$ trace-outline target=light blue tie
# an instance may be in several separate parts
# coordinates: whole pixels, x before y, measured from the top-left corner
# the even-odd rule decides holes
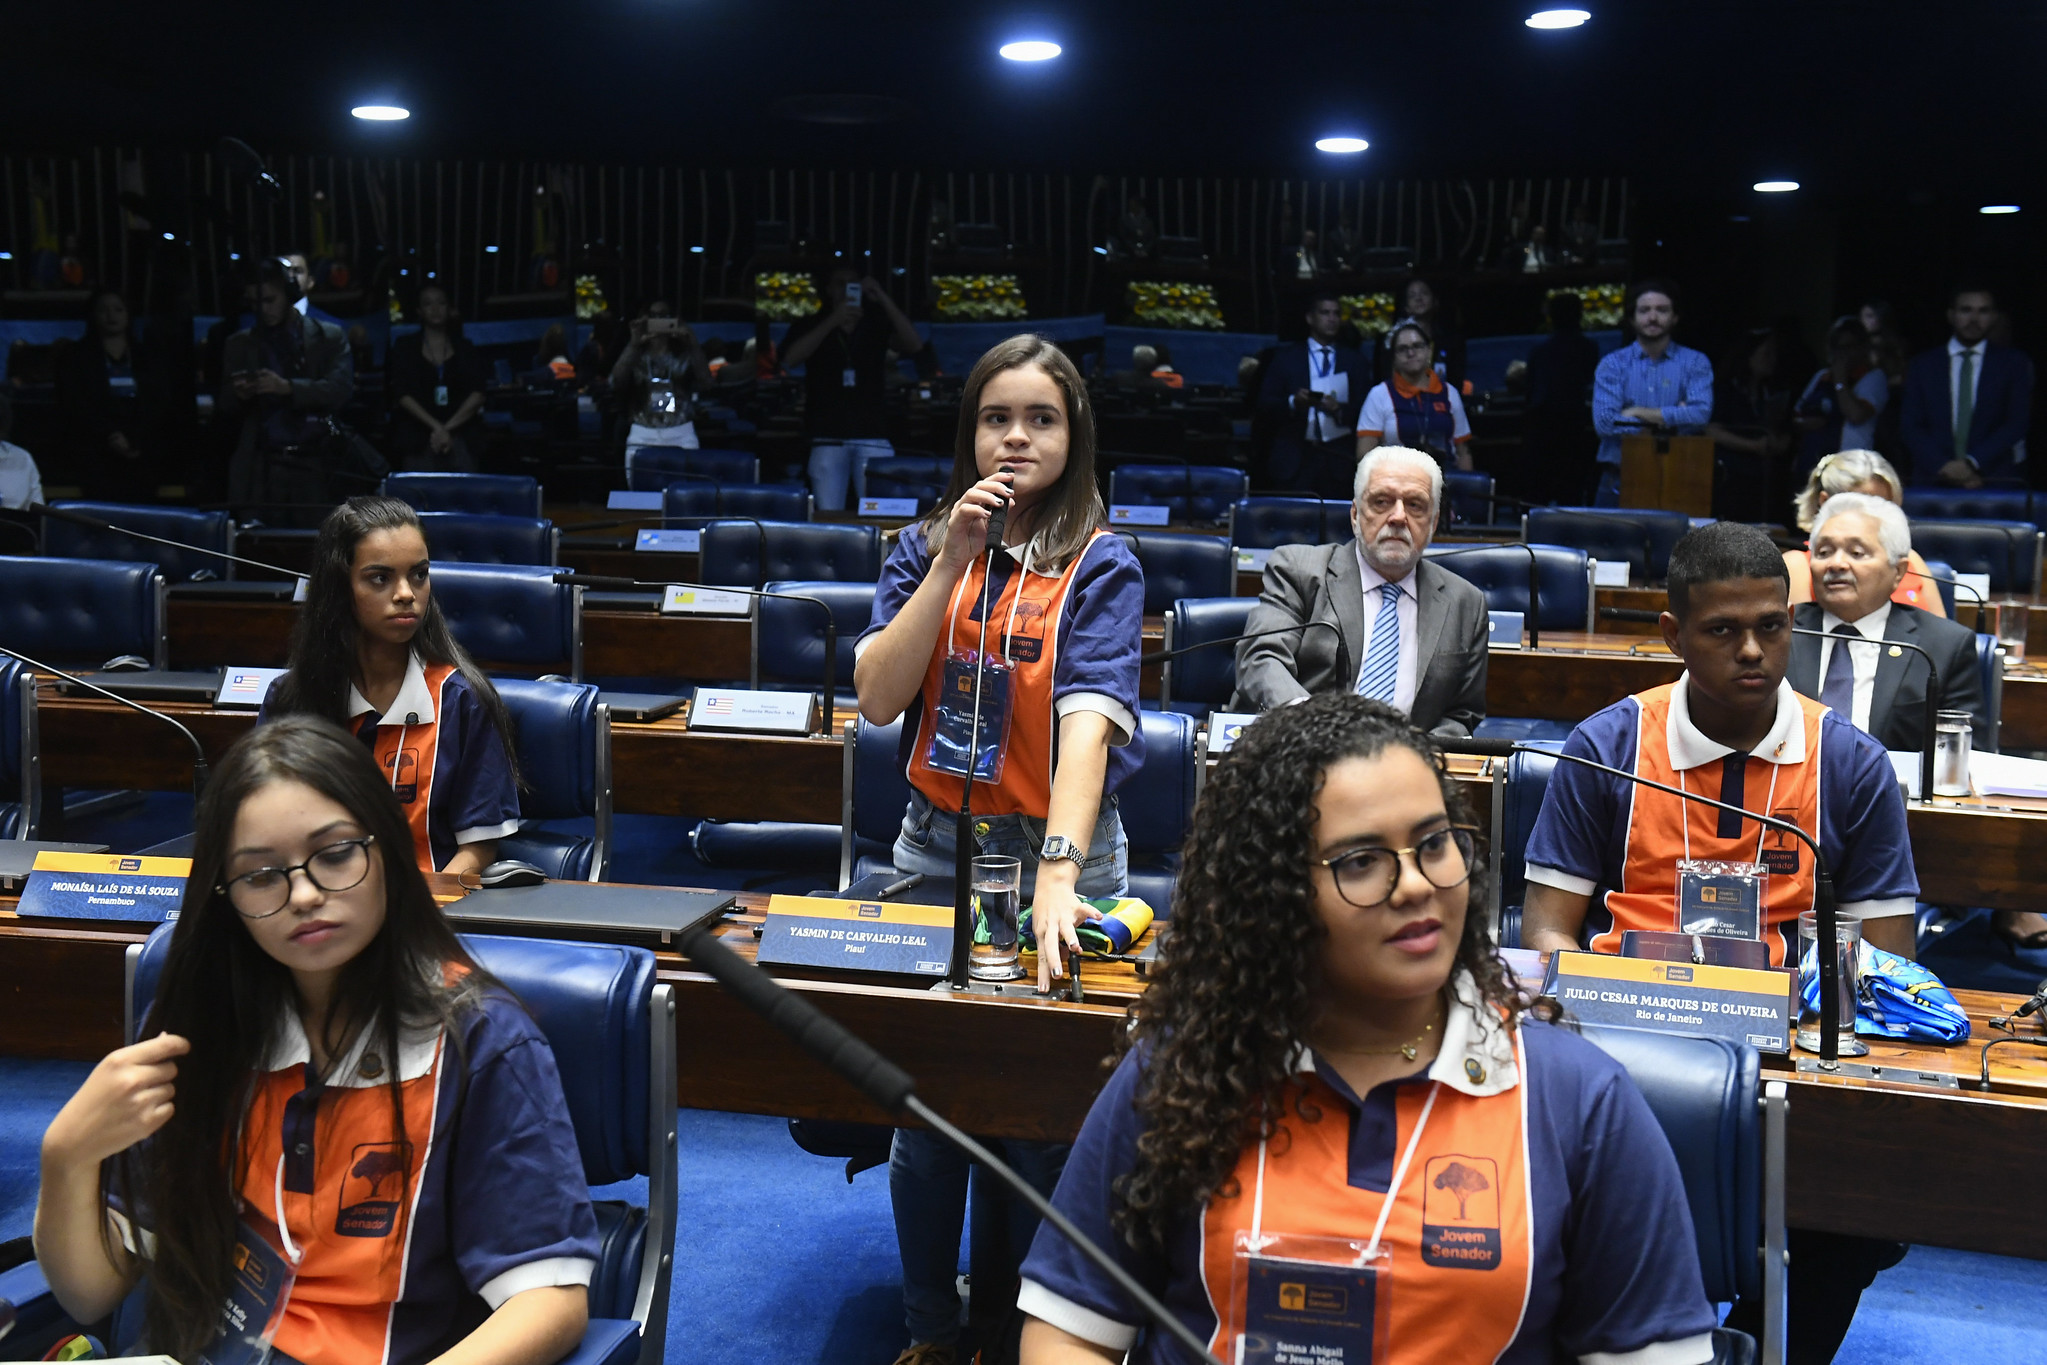
[[[1391,704],[1396,692],[1401,647],[1398,608],[1400,588],[1388,582],[1378,589],[1382,600],[1376,616],[1367,651],[1365,668],[1358,689],[1360,695]]]

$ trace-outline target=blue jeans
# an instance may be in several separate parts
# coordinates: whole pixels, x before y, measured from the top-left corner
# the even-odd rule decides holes
[[[1621,474],[1619,466],[1602,464],[1599,467],[1599,479],[1593,505],[1602,508],[1618,508],[1620,504]]]
[[[903,1273],[906,1322],[912,1342],[952,1343],[959,1334],[960,1305],[955,1284],[968,1192],[968,1160],[949,1144],[929,1130],[904,1128],[895,1132],[890,1165],[890,1188]],[[954,812],[937,810],[922,793],[914,791],[892,854],[897,870],[950,879],[955,872]],[[1128,847],[1114,796],[1105,798],[1076,887],[1082,897],[1109,897],[1128,892]],[[1016,856],[1023,862],[1023,899],[1029,903],[1046,822],[1033,816],[975,816],[977,846],[983,854]],[[1018,1140],[987,1141],[1039,1191],[1050,1197],[1071,1146]],[[1013,1208],[1008,1231],[1015,1264],[1020,1264],[1038,1220],[1025,1208]]]
[[[849,476],[853,499],[865,497],[866,466],[871,460],[892,458],[894,449],[888,440],[876,438],[813,439],[808,464],[808,473],[816,509],[827,511],[842,511],[848,506]]]

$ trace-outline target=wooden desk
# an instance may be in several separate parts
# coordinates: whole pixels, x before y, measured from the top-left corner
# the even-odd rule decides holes
[[[1795,1073],[1787,1061],[1770,1061],[1765,1076],[1789,1084],[1788,1219],[1794,1226],[2047,1259],[2047,1164],[2047,1049],[2008,1045],[1993,1053],[1990,1093],[1925,1089]],[[1100,1066],[1143,983],[1125,966],[1090,962],[1081,972],[1089,1003],[1033,998],[993,998],[843,979],[784,982],[911,1072],[928,1102],[971,1131],[984,1135],[1067,1141],[1076,1133],[1105,1074]],[[690,1108],[872,1122],[887,1117],[673,953],[662,953],[658,976],[677,988],[678,1094]],[[0,909],[0,1033],[11,1055],[92,1060],[119,1044],[124,952],[140,933],[26,926]],[[2017,997],[1961,992],[1976,1032],[1971,1042],[1944,1050],[1872,1040],[1872,1062],[1973,1078],[1989,1015],[2009,1012]],[[751,958],[761,898],[742,895],[743,914],[722,932],[727,945]],[[435,877],[436,895],[453,899],[452,879]]]

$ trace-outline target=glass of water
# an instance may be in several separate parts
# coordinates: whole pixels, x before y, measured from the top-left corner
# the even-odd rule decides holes
[[[1023,974],[1019,963],[1018,930],[1021,890],[1021,859],[1007,856],[982,856],[972,859],[972,902],[976,931],[969,962],[970,974],[974,979],[996,981],[1016,979]]]
[[[2029,621],[2029,605],[2024,601],[2008,600],[1998,604],[1996,634],[2008,665],[2022,662],[2025,656]]]
[[[1972,714],[1964,711],[1939,710],[1936,714],[1934,796],[1965,796],[1971,795]]]
[[[1839,985],[1838,1014],[1835,1022],[1838,1057],[1867,1056],[1869,1046],[1855,1035],[1855,1020],[1859,998],[1862,925],[1859,920],[1836,914],[1836,959]],[[1798,924],[1798,942],[1800,977],[1800,1006],[1796,1046],[1801,1050],[1814,1053],[1820,1052],[1823,1023],[1818,1005],[1808,1002],[1808,991],[1816,992],[1815,980],[1818,972],[1817,911],[1807,910],[1800,913]]]

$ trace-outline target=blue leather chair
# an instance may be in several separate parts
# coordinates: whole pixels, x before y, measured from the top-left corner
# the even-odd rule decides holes
[[[1593,599],[1588,554],[1583,549],[1535,543],[1536,588],[1541,608],[1537,618],[1541,630],[1591,631]],[[1485,592],[1489,610],[1529,612],[1529,553],[1514,545],[1473,549],[1455,546],[1427,551],[1428,557],[1443,569],[1465,579]]]
[[[1670,552],[1678,540],[1692,529],[1691,518],[1684,513],[1642,508],[1616,509],[1562,507],[1530,509],[1523,517],[1523,540],[1579,548],[1602,561],[1625,560],[1631,564],[1631,580],[1638,584],[1662,580],[1667,573]]]
[[[1118,532],[1130,543],[1144,575],[1146,614],[1159,614],[1179,598],[1225,597],[1235,595],[1235,554],[1223,538],[1211,535],[1161,532]]]
[[[662,1365],[677,1210],[675,988],[657,983],[655,957],[646,949],[598,943],[466,934],[460,940],[482,968],[498,978],[535,1020],[554,1054],[588,1183],[595,1188],[645,1176],[649,1184],[644,1207],[613,1199],[595,1203],[602,1250],[589,1291],[590,1320],[582,1341],[561,1365]],[[136,1038],[168,954],[175,923],[164,925],[127,951],[126,1038]],[[124,1348],[133,1342],[116,1331]]]
[[[1935,575],[1935,586],[1949,618],[1955,619],[1958,584],[1952,581],[1954,577],[1953,567],[1944,561],[1921,556],[1930,574]],[[1979,605],[1978,597],[1969,586],[1962,586],[1961,598],[1964,603],[1972,606]]]
[[[757,456],[744,452],[645,445],[631,450],[627,484],[631,491],[659,492],[679,475],[694,475],[722,482],[749,483],[759,482],[759,462]]]
[[[140,656],[157,668],[166,667],[165,582],[155,562],[0,556],[0,645],[54,665],[92,667],[120,656]]]
[[[566,672],[573,681],[582,679],[582,588],[553,581],[553,570],[533,567],[435,564],[431,571],[431,587],[455,637],[470,654],[496,671]]]
[[[560,532],[549,519],[450,512],[422,512],[419,517],[432,558],[438,562],[553,566],[558,563]]]
[[[1902,506],[1908,517],[1915,522],[1921,519],[1953,521],[1990,520],[2035,522],[2033,495],[2029,489],[1986,487],[1971,490],[1927,487],[1913,487],[1905,489]]]
[[[913,791],[898,758],[903,720],[877,727],[863,717],[847,724],[843,730],[842,811],[838,889],[843,889],[859,878],[893,869],[892,851]]]
[[[1234,504],[1248,495],[1248,477],[1244,471],[1228,466],[1129,463],[1117,466],[1111,473],[1110,502],[1115,505],[1167,506],[1172,521],[1187,523],[1213,523],[1223,521]]]
[[[662,524],[664,528],[699,529],[718,517],[720,486],[710,481],[676,481],[668,484],[662,491]]]
[[[1445,470],[1443,474],[1445,499],[1448,506],[1450,524],[1491,525],[1495,519],[1494,508],[1495,480],[1491,474],[1478,471]]]
[[[1256,496],[1240,499],[1230,510],[1230,543],[1234,549],[1269,549],[1291,544],[1329,544],[1351,538],[1349,515],[1352,504],[1347,501],[1289,497]]]
[[[1146,747],[1143,763],[1116,794],[1129,848],[1129,894],[1145,899],[1159,918],[1170,917],[1180,855],[1201,785],[1203,761],[1197,742],[1197,722],[1191,717],[1171,712],[1145,710],[1138,715]]]
[[[1525,859],[1527,846],[1549,782],[1558,760],[1545,754],[1518,752],[1505,759],[1504,781],[1495,788],[1492,839],[1493,879],[1500,909],[1498,941],[1503,947],[1521,947],[1521,912],[1526,893]],[[1534,741],[1529,742],[1552,752],[1562,749],[1562,741]]]
[[[878,578],[881,561],[880,535],[876,526],[828,523],[727,521],[721,520],[704,527],[700,544],[700,580],[705,584],[755,588],[772,579],[828,580],[874,583]]]
[[[870,497],[901,498],[917,498],[922,509],[934,505],[948,487],[954,463],[950,458],[910,456],[897,456],[887,459],[871,461],[866,468],[866,495]]]
[[[542,516],[542,489],[538,480],[527,476],[467,473],[392,473],[385,478],[381,489],[386,495],[402,500],[421,512],[449,512],[534,518]]]
[[[1992,592],[2030,595],[2039,589],[2041,532],[2033,522],[1984,520],[1968,521],[1913,520],[1911,527],[1912,543],[1924,558],[1943,560],[1961,573],[1988,573]]]
[[[1159,708],[1204,717],[1211,709],[1227,706],[1234,691],[1234,647],[1220,643],[1162,664]],[[1175,601],[1165,615],[1164,651],[1242,636],[1256,597],[1222,597],[1218,598],[1184,598]]]
[[[29,840],[36,838],[39,826],[41,785],[39,754],[39,729],[34,671],[15,660],[0,657],[0,794],[10,786],[7,775],[18,775],[19,784],[12,800],[0,801],[0,839]]]
[[[807,522],[813,518],[813,499],[808,489],[800,485],[726,484],[719,487],[718,508],[720,516],[751,517],[766,521]]]
[[[42,536],[43,554],[60,558],[155,562],[168,583],[229,578],[231,562],[198,549],[183,550],[110,531],[98,530],[54,517],[45,517]],[[116,526],[192,546],[228,553],[234,553],[234,525],[226,511],[209,512],[177,507],[139,506],[87,501],[62,501],[51,505],[99,518]]]
[[[498,856],[532,863],[556,881],[601,882],[611,869],[611,708],[599,701],[595,683],[532,682],[521,678],[494,678],[519,738],[519,813],[523,820],[518,833],[498,841]],[[542,828],[529,822],[545,820],[590,820],[592,831],[588,835]]]

